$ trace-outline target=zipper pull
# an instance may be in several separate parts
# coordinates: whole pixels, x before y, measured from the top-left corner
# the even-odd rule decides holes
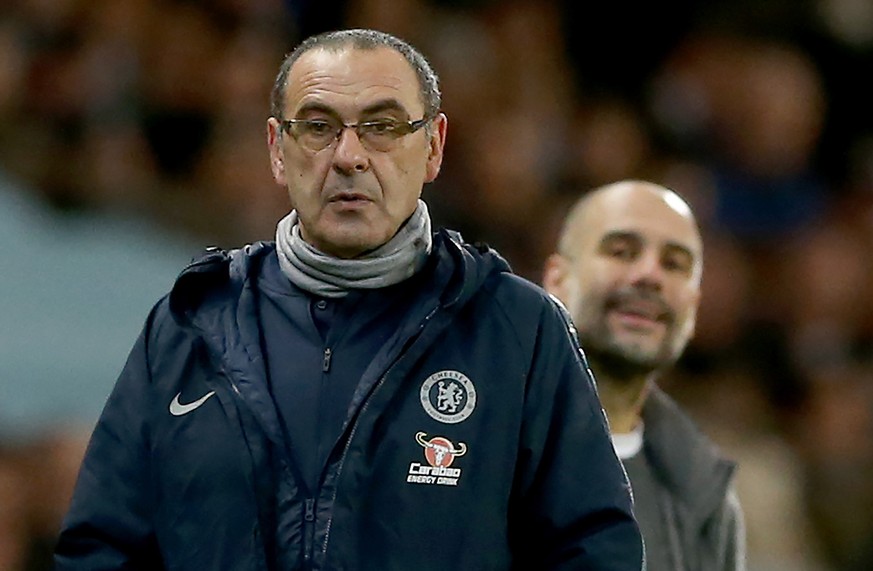
[[[305,562],[304,569],[311,569],[309,563],[312,558],[314,535],[314,529],[315,511],[314,507],[315,501],[312,497],[304,500],[304,510],[303,553]]]
[[[332,353],[330,348],[325,348],[323,355],[323,372],[328,372],[330,368],[331,361],[331,357]]]
[[[314,499],[305,499],[305,508],[304,519],[309,522],[314,521],[315,517],[314,512]]]

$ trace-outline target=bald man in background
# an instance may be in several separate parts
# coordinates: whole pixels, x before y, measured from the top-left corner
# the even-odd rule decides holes
[[[543,286],[566,305],[577,328],[581,345],[588,358],[609,423],[614,446],[624,465],[634,491],[635,513],[643,533],[648,571],[737,571],[745,569],[745,536],[742,514],[733,485],[735,464],[722,456],[718,449],[656,384],[657,378],[677,361],[693,334],[701,290],[702,262],[702,238],[690,207],[676,192],[646,181],[627,180],[597,188],[578,200],[565,221],[557,250],[545,263]]]

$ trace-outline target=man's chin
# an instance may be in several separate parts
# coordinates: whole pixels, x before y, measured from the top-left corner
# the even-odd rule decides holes
[[[590,360],[594,362],[604,375],[616,380],[630,382],[649,375],[663,367],[663,361],[656,356],[638,351],[612,349],[604,351],[589,351]],[[595,369],[595,377],[598,371]]]
[[[327,255],[342,259],[354,259],[374,249],[379,246],[372,246],[367,242],[357,237],[354,239],[344,239],[335,237],[323,242],[317,248]]]
[[[341,224],[324,232],[321,242],[326,248],[318,248],[331,255],[341,258],[349,259],[358,257],[378,248],[390,239],[390,236],[384,237],[375,233],[373,229],[364,224]]]

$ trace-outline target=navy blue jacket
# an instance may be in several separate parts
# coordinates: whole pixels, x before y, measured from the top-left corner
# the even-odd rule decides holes
[[[323,469],[318,489],[309,491],[296,474],[266,382],[255,302],[257,272],[264,257],[276,255],[273,244],[261,243],[232,252],[214,251],[185,268],[170,294],[154,307],[95,428],[55,552],[58,570],[170,569],[175,570],[420,570],[553,569],[639,571],[642,565],[642,547],[625,474],[614,452],[594,384],[562,308],[538,287],[512,274],[499,255],[463,244],[457,237],[441,231],[434,239],[434,275],[393,337],[369,365],[355,392],[344,428]]]

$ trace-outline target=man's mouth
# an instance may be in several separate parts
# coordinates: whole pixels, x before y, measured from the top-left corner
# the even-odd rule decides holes
[[[341,192],[333,194],[329,199],[329,202],[354,202],[369,201],[369,198],[365,194],[356,192]]]
[[[329,197],[328,204],[334,207],[342,210],[351,209],[355,210],[366,206],[372,203],[372,201],[366,194],[358,192],[337,192]]]
[[[647,329],[668,324],[672,317],[672,313],[665,303],[659,300],[651,298],[647,299],[636,296],[623,296],[614,300],[607,306],[607,311],[618,318],[621,323],[632,329]]]
[[[622,325],[628,329],[640,331],[644,330],[647,331],[662,325],[662,321],[649,315],[636,312],[632,312],[617,310],[612,310],[612,315],[616,316]]]

